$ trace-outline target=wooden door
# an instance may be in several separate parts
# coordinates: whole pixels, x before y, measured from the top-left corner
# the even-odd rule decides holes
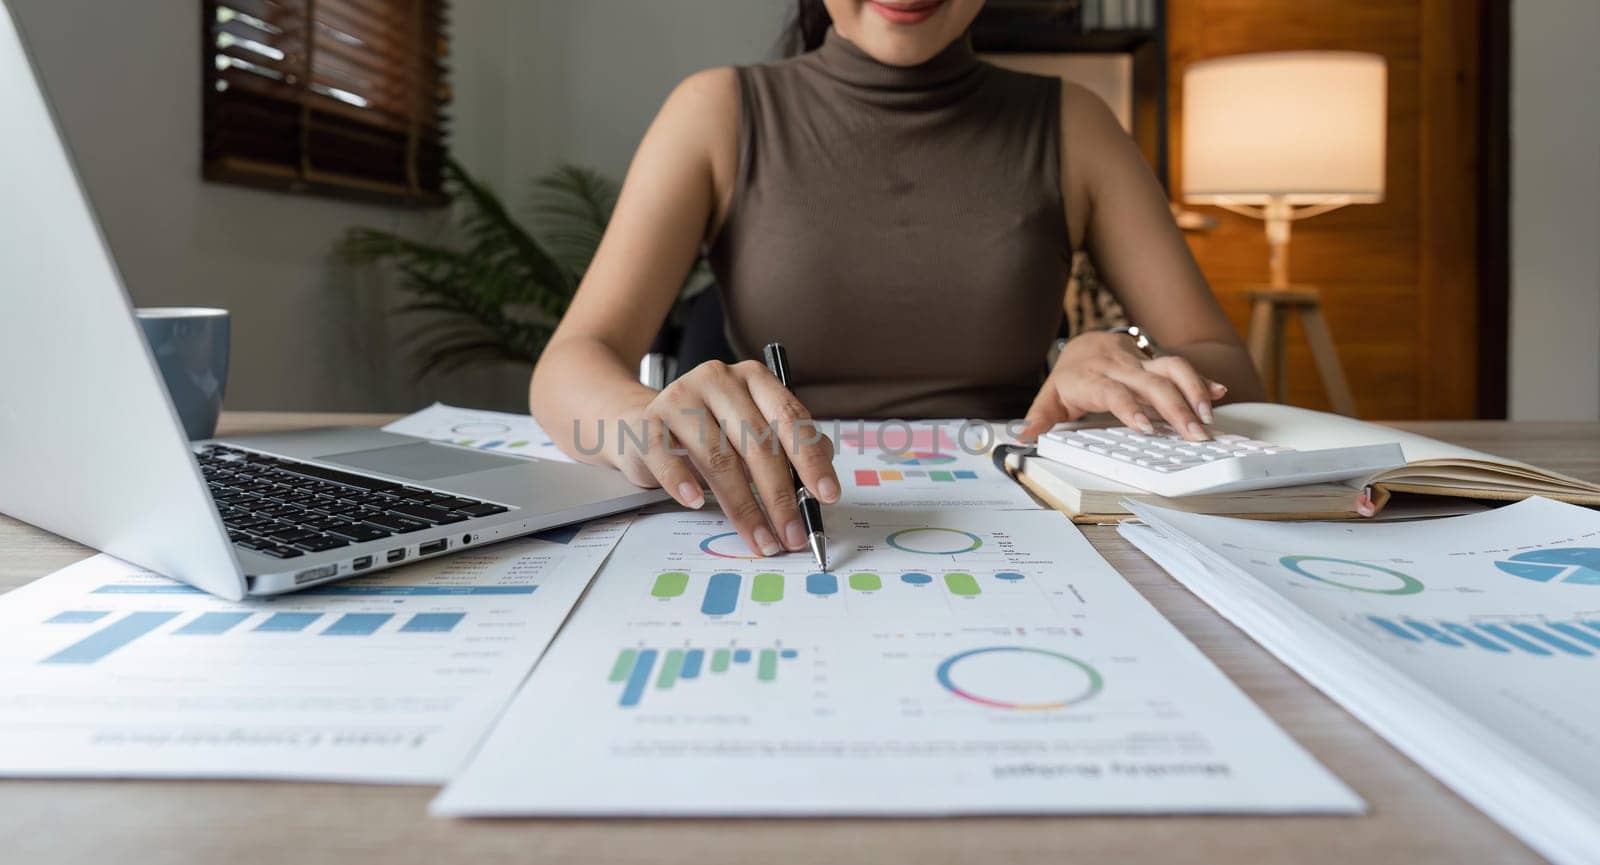
[[[1321,286],[1327,317],[1363,418],[1461,418],[1478,416],[1480,366],[1479,197],[1483,183],[1480,106],[1483,3],[1497,0],[1168,0],[1168,18],[1172,189],[1181,190],[1182,78],[1189,62],[1218,56],[1274,50],[1355,50],[1379,53],[1388,60],[1389,85],[1386,198],[1382,204],[1354,206],[1295,224],[1291,251],[1291,280]],[[1215,208],[1204,208],[1221,219],[1218,229],[1189,235],[1192,250],[1242,335],[1249,322],[1243,286],[1267,281],[1267,250],[1262,223]],[[1314,408],[1328,408],[1305,342],[1296,325],[1290,325],[1287,401]],[[1504,346],[1500,343],[1499,375],[1504,375]]]

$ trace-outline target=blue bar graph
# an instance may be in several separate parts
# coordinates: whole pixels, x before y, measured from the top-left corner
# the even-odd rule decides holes
[[[253,630],[260,632],[297,632],[302,631],[321,616],[321,613],[280,612],[272,615]]]
[[[657,655],[657,649],[645,649],[638,653],[620,699],[620,705],[624,707],[637,706],[648,684]]]
[[[785,659],[792,659],[798,657],[798,651],[794,649],[784,649],[780,651],[780,656]]]
[[[976,479],[978,476],[976,472],[969,470],[957,470],[952,472],[953,476],[958,479]]]
[[[1460,641],[1429,625],[1411,618],[1404,619],[1404,624],[1426,637],[1436,642],[1455,647],[1459,647],[1463,645]]]
[[[917,572],[908,572],[902,574],[900,578],[904,583],[911,585],[926,585],[932,583],[932,578],[929,574]]]
[[[1552,622],[1547,624],[1550,628],[1576,640],[1596,648],[1600,648],[1600,637],[1572,624]]]
[[[376,632],[388,621],[393,618],[392,614],[380,613],[349,613],[342,616],[322,632],[322,636],[367,636]]]
[[[1568,654],[1583,656],[1588,656],[1592,654],[1588,650],[1560,638],[1534,625],[1522,623],[1515,623],[1511,626],[1518,631]]]
[[[1547,656],[1552,654],[1549,650],[1526,640],[1504,627],[1494,624],[1480,624],[1477,628],[1514,647],[1533,654]]]
[[[400,628],[400,633],[448,633],[465,618],[465,613],[420,613],[415,615]]]
[[[92,623],[108,615],[109,611],[64,611],[45,620],[45,624],[83,624]]]
[[[56,664],[93,664],[180,615],[174,612],[133,612],[75,643],[44,659],[43,663]]]
[[[684,655],[679,677],[685,679],[692,679],[698,677],[704,661],[704,649],[690,649]]]
[[[838,590],[838,581],[836,575],[829,573],[819,573],[808,574],[806,578],[806,589],[809,594],[816,595],[829,595],[836,594]]]
[[[1376,616],[1367,616],[1368,620],[1392,635],[1413,642],[1421,642],[1422,638],[1397,624],[1384,618]]]
[[[726,615],[733,612],[736,606],[741,582],[741,575],[730,572],[714,573],[709,579],[700,611],[707,615]]]
[[[748,663],[752,655],[750,649],[735,649],[733,653],[733,659],[735,663]]]
[[[175,635],[192,636],[212,636],[224,634],[250,617],[251,612],[206,612],[174,631]]]
[[[1439,625],[1452,634],[1485,649],[1499,653],[1509,653],[1510,650],[1486,638],[1470,628],[1451,622],[1443,622]]]
[[[1379,616],[1366,616],[1367,620],[1389,635],[1416,644],[1434,643],[1457,648],[1472,646],[1502,655],[1518,652],[1544,657],[1572,656],[1582,658],[1600,657],[1600,621],[1583,620],[1571,621],[1479,621],[1468,624],[1446,621],[1427,622],[1408,617],[1398,621]]]

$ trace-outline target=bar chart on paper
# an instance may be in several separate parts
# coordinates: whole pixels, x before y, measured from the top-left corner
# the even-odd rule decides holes
[[[737,646],[723,646],[714,648],[680,647],[671,648],[635,647],[621,649],[613,661],[607,680],[620,687],[617,706],[628,709],[638,706],[649,692],[680,691],[700,683],[701,679],[737,678],[744,683],[775,683],[779,678],[780,666],[799,657],[799,650],[780,646],[753,647]]]
[[[874,516],[866,511],[829,522],[834,571],[818,571],[808,555],[792,554],[769,558],[754,556],[718,516],[679,514],[673,526],[658,521],[650,531],[659,531],[669,565],[639,577],[634,593],[639,619],[753,621],[790,617],[863,616],[882,619],[939,614],[971,616],[1054,608],[1070,600],[1059,586],[1052,587],[1001,522],[985,530],[934,524],[903,524],[905,517]]]
[[[260,638],[280,634],[307,634],[328,638],[371,637],[382,632],[402,636],[450,634],[468,615],[461,612],[431,612],[402,615],[374,612],[329,613],[296,611],[265,613],[214,611],[195,614],[166,611],[137,611],[113,613],[103,610],[65,610],[44,620],[46,624],[60,626],[60,632],[72,642],[39,660],[44,664],[94,664],[143,639],[166,639],[189,641],[228,637],[240,639],[248,632]],[[204,652],[203,644],[192,647]]]
[[[1378,636],[1411,644],[1418,649],[1453,651],[1484,651],[1500,655],[1518,655],[1548,658],[1559,657],[1593,658],[1600,655],[1600,611],[1593,616],[1563,620],[1536,618],[1462,616],[1457,621],[1424,617],[1367,615],[1360,618]]]

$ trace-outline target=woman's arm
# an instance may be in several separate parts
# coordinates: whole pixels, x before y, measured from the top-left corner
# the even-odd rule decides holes
[[[1174,356],[1151,361],[1136,351],[1127,337],[1102,333],[1081,334],[1069,343],[1029,416],[1030,430],[1092,411],[1111,411],[1130,426],[1143,427],[1150,423],[1142,408],[1147,405],[1190,438],[1205,437],[1191,425],[1210,421],[1210,405],[1224,394],[1244,401],[1264,398],[1264,391],[1248,355],[1214,297],[1173,220],[1166,197],[1135,144],[1101,100],[1080,86],[1064,85],[1062,106],[1063,196],[1075,247],[1084,247],[1133,320]]]
[[[530,410],[564,451],[581,460],[615,466],[641,486],[661,486],[681,504],[697,508],[704,502],[699,479],[704,478],[733,524],[753,550],[769,556],[781,551],[780,543],[799,550],[806,544],[787,467],[793,462],[807,486],[827,503],[840,493],[827,440],[796,429],[809,418],[800,402],[759,364],[705,364],[687,373],[659,394],[636,380],[639,361],[665,319],[704,239],[710,236],[731,195],[737,163],[738,90],[734,70],[716,69],[690,76],[672,93],[641,142],[600,246],[569,309],[536,366],[530,385]],[[770,427],[780,433],[764,444],[741,433],[748,427],[756,434]],[[603,434],[605,446],[597,453],[583,453],[578,445],[592,449]],[[640,448],[623,434],[625,428],[645,444]],[[753,480],[761,500],[749,491]]]

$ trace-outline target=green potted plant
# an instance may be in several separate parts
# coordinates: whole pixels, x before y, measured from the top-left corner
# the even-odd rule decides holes
[[[400,312],[427,315],[404,337],[416,355],[421,375],[508,363],[531,365],[538,357],[564,313],[595,254],[620,192],[617,182],[590,169],[569,165],[557,167],[533,181],[525,227],[513,216],[498,196],[452,159],[445,168],[455,219],[454,242],[432,244],[373,228],[351,228],[340,247],[351,263],[392,266],[399,278],[398,288],[412,296]],[[690,272],[680,293],[680,304],[710,285],[710,274],[702,261]]]

